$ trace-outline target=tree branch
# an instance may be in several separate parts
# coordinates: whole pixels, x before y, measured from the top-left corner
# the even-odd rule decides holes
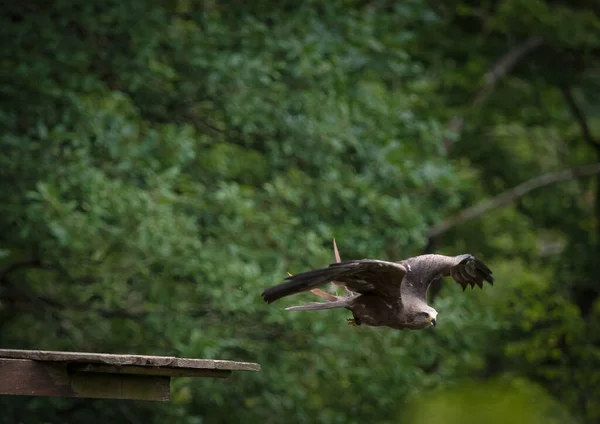
[[[561,84],[560,88],[572,115],[579,125],[583,138],[587,144],[593,148],[599,161],[600,159],[600,141],[594,138],[592,134],[585,114],[583,110],[577,102],[570,87],[566,84]],[[596,245],[596,249],[600,254],[600,178],[596,185],[596,192],[594,208],[595,210],[595,220],[597,240]],[[587,292],[580,298],[585,300],[578,303],[578,305],[582,305],[584,301],[587,302],[590,298],[595,299],[598,295],[598,291],[595,296],[590,297]],[[582,311],[589,309],[589,305],[583,305]]]
[[[543,38],[534,36],[527,39],[522,43],[517,45],[502,56],[485,75],[483,85],[477,92],[470,105],[470,109],[482,104],[494,89],[498,81],[508,73],[518,62],[525,55],[539,46],[543,43]],[[460,135],[464,125],[464,116],[456,115],[450,121],[447,128],[452,132]],[[446,136],[443,141],[446,151],[449,151],[453,140]]]
[[[506,191],[491,199],[487,200],[465,209],[456,215],[445,220],[435,225],[429,230],[428,235],[430,241],[436,238],[450,229],[480,216],[493,209],[505,206],[528,193],[534,190],[548,185],[567,180],[599,174],[600,174],[600,163],[594,163],[575,168],[543,174],[526,181]]]
[[[598,155],[600,155],[600,142],[594,139],[592,135],[585,115],[583,111],[579,106],[573,95],[572,91],[569,86],[565,85],[560,87],[564,97],[569,107],[570,111],[574,118],[578,123],[580,127],[584,140],[595,150]]]

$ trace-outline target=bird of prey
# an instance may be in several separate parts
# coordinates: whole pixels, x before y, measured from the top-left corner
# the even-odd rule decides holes
[[[317,310],[343,308],[350,310],[354,318],[347,321],[352,325],[383,326],[401,330],[406,329],[417,330],[436,325],[438,312],[427,304],[426,295],[431,283],[443,277],[450,276],[465,289],[469,284],[473,289],[476,284],[482,289],[484,280],[493,285],[494,279],[492,272],[485,264],[470,254],[451,256],[428,254],[413,257],[397,262],[368,259],[340,261],[334,239],[334,250],[337,262],[326,268],[318,269],[294,275],[289,274],[284,283],[264,290],[262,296],[268,304],[284,297],[309,290],[327,301],[286,308],[286,310]],[[317,288],[329,282],[345,287],[345,295],[336,297]]]

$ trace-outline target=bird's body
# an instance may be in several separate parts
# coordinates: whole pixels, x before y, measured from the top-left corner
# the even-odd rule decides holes
[[[476,258],[468,254],[453,257],[433,254],[417,256],[398,262],[393,262],[365,259],[340,262],[337,248],[334,243],[337,262],[328,267],[289,276],[283,284],[266,289],[263,293],[264,300],[269,303],[286,296],[310,290],[329,301],[292,307],[287,310],[314,310],[340,308],[345,308],[351,311],[354,317],[351,321],[354,325],[383,326],[399,329],[422,329],[436,324],[437,311],[428,305],[426,299],[427,290],[432,282],[445,276],[450,276],[465,289],[468,284],[482,286],[484,280],[492,284],[494,280],[491,270]],[[346,287],[346,296],[332,296],[315,289],[329,282]]]

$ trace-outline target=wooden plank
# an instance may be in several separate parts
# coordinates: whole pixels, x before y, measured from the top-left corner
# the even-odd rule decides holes
[[[0,349],[0,358],[25,359],[48,362],[56,362],[96,364],[101,364],[122,366],[126,365],[177,368],[219,370],[242,371],[260,371],[260,365],[255,363],[220,360],[200,359],[182,358],[162,356],[104,354],[100,353],[70,352],[30,350],[22,350]]]
[[[229,377],[233,371],[260,371],[260,365],[252,363],[216,360],[137,355],[117,355],[113,354],[19,350],[0,349],[0,394],[40,396],[55,396],[166,401],[170,399],[170,377],[174,376],[224,378]]]
[[[65,367],[59,364],[47,365],[40,364],[33,361],[14,359],[0,359],[0,393],[5,394],[10,394],[40,396],[70,396],[74,395],[70,387],[68,376]]]
[[[197,377],[226,378],[232,375],[232,370],[203,369],[185,368],[150,367],[134,366],[126,365],[122,366],[118,365],[94,364],[69,364],[69,369],[84,372],[101,373],[126,374],[160,376],[181,377]]]
[[[117,399],[142,400],[153,401],[170,401],[170,377],[166,376],[158,376],[115,374],[89,373],[74,372],[69,374],[71,378],[71,387],[78,397]]]
[[[0,358],[0,394],[39,396],[59,396],[83,398],[99,398],[168,401],[170,397],[170,376],[160,376],[117,374],[86,373],[78,371],[69,371],[66,364],[41,362],[23,359],[10,359]]]

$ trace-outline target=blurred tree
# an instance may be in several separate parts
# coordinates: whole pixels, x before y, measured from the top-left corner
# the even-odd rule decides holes
[[[483,192],[498,194],[546,173],[600,161],[600,143],[594,134],[597,123],[597,84],[599,8],[585,2],[517,1],[479,3],[453,2],[435,7],[444,31],[460,42],[425,49],[419,42],[411,52],[425,68],[439,70],[441,108],[447,115],[450,133],[445,144],[450,155],[473,169]],[[442,245],[446,242],[472,249],[489,249],[490,254],[504,256],[510,269],[528,269],[529,277],[511,271],[514,289],[502,294],[513,298],[495,299],[508,318],[511,323],[498,339],[505,349],[487,354],[488,374],[501,373],[511,369],[541,383],[588,423],[600,419],[599,390],[600,374],[587,371],[599,368],[599,326],[600,264],[600,176],[589,177],[547,186],[527,196],[515,196],[512,208],[491,211],[480,221],[447,221],[457,225],[443,235],[430,233],[429,246]],[[463,197],[463,208],[477,201],[474,183]],[[427,38],[419,38],[420,42],[431,45]],[[476,235],[486,234],[485,241]]]

